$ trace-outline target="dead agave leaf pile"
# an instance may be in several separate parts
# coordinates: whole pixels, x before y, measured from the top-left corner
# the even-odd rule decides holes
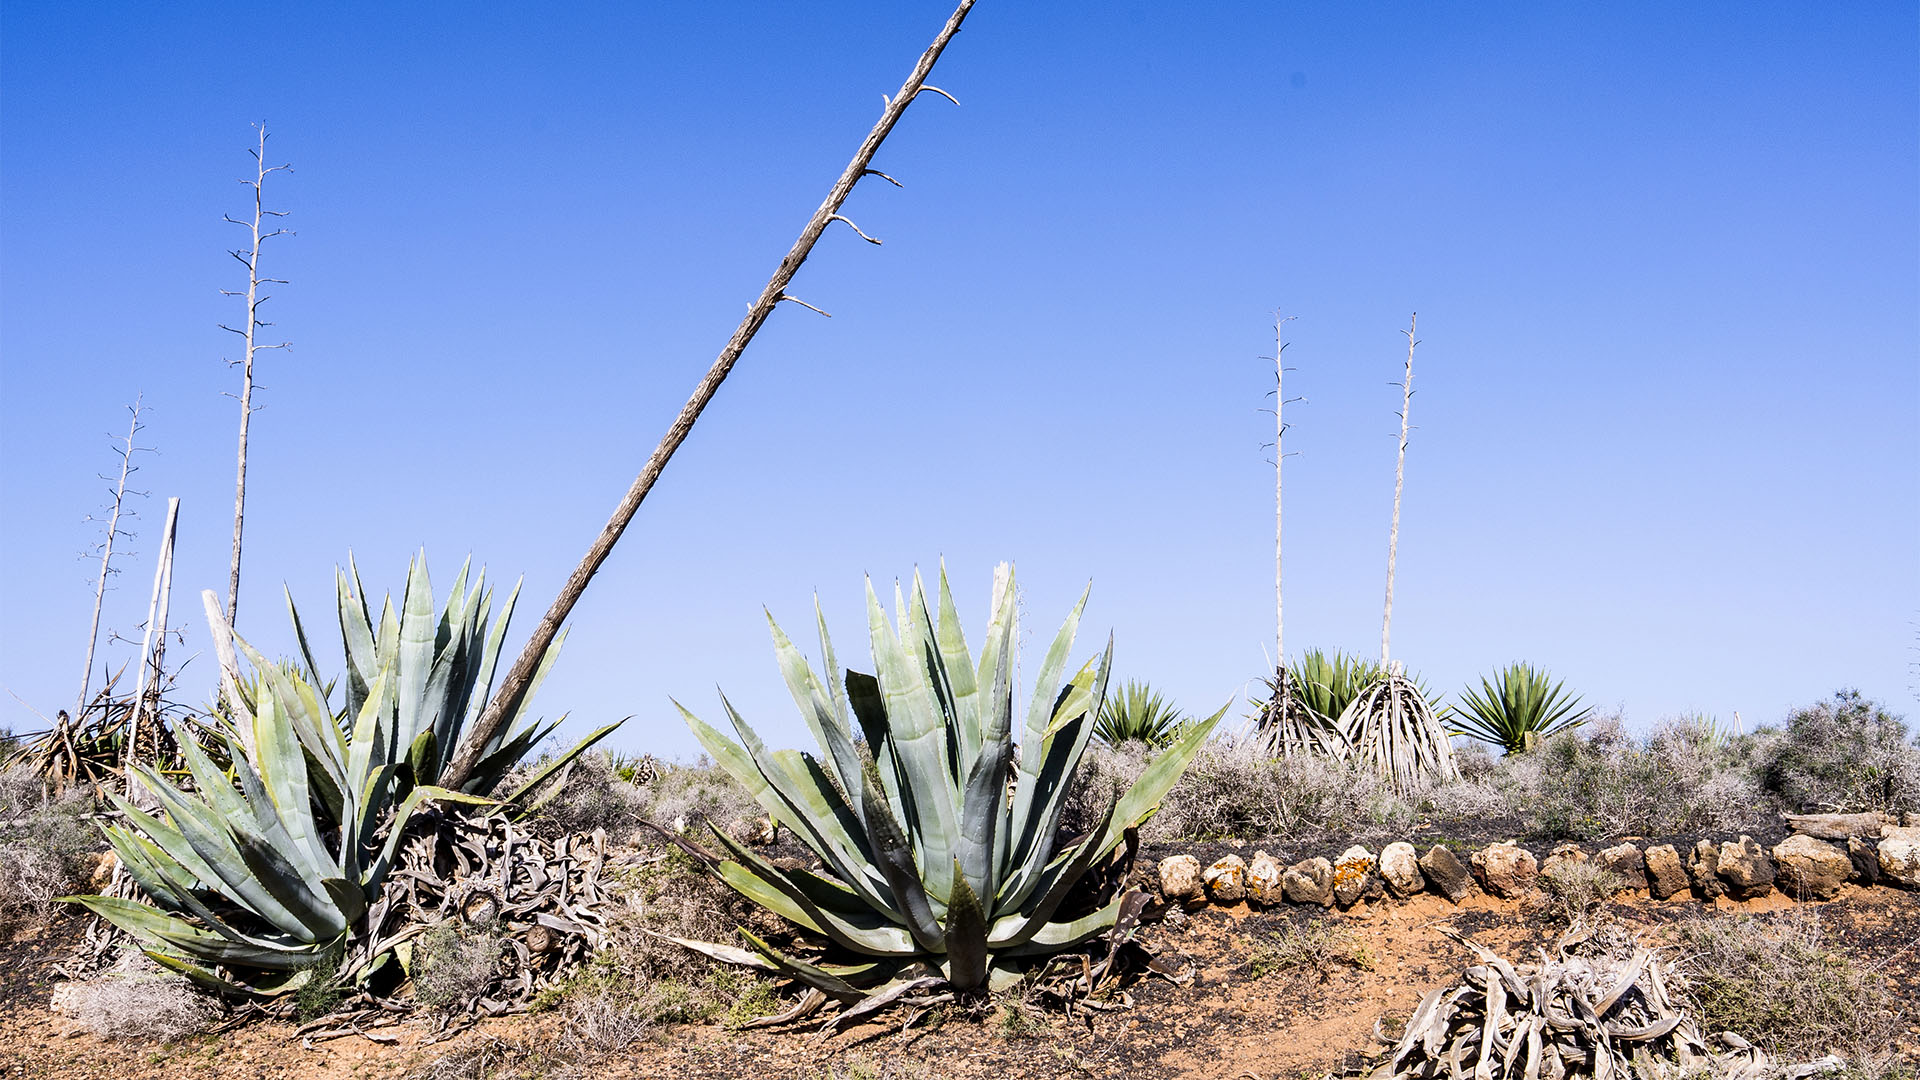
[[[1465,969],[1462,983],[1427,994],[1417,1006],[1400,1041],[1369,1075],[1372,1080],[1557,1080],[1568,1077],[1592,1077],[1598,1080],[1667,1080],[1688,1074],[1742,1080],[1776,1077],[1799,1080],[1842,1066],[1834,1057],[1795,1067],[1776,1066],[1760,1048],[1731,1033],[1720,1033],[1710,1042],[1690,1016],[1675,1005],[1665,983],[1672,976],[1651,950],[1637,950],[1630,956],[1570,956],[1519,969],[1477,944],[1460,937],[1481,962]]]
[[[409,940],[452,919],[467,933],[491,933],[503,946],[492,984],[467,1004],[467,1015],[496,1015],[520,1010],[560,974],[589,957],[605,938],[605,910],[613,902],[602,876],[609,863],[605,830],[546,841],[525,831],[508,818],[496,815],[482,818],[447,818],[438,828],[410,839],[370,918],[374,926],[393,926],[373,939],[403,935]]]

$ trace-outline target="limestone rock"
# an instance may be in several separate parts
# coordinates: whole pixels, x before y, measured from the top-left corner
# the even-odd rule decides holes
[[[1778,881],[1783,891],[1798,898],[1825,900],[1833,898],[1853,873],[1853,863],[1846,850],[1837,845],[1808,834],[1796,834],[1774,847],[1772,852],[1777,868]]]
[[[1720,848],[1710,840],[1703,839],[1697,842],[1688,863],[1688,870],[1694,890],[1702,899],[1710,901],[1726,895],[1728,891],[1726,884],[1718,875]]]
[[[1540,865],[1540,872],[1544,875],[1553,875],[1565,867],[1576,864],[1585,864],[1588,860],[1588,855],[1577,844],[1563,843],[1554,847]]]
[[[1334,866],[1327,858],[1317,856],[1295,864],[1287,869],[1283,875],[1283,891],[1286,899],[1294,903],[1330,906],[1333,902],[1333,890]]]
[[[1370,883],[1378,887],[1375,871],[1376,859],[1366,848],[1356,845],[1346,850],[1334,861],[1333,886],[1334,900],[1342,907],[1349,907],[1367,896]]]
[[[1794,833],[1812,836],[1818,839],[1842,841],[1855,836],[1871,839],[1880,837],[1885,827],[1894,823],[1878,812],[1853,814],[1820,814],[1810,815],[1782,814],[1783,818]]]
[[[1204,888],[1201,865],[1198,859],[1190,854],[1179,854],[1163,859],[1158,866],[1158,879],[1162,897],[1171,903],[1184,903],[1204,900]]]
[[[1257,851],[1247,870],[1246,879],[1247,897],[1251,902],[1265,906],[1279,905],[1284,899],[1283,879],[1285,871],[1278,861],[1265,851]]]
[[[1528,893],[1533,887],[1538,874],[1537,862],[1532,854],[1511,843],[1500,843],[1472,853],[1469,859],[1475,876],[1488,892],[1503,898],[1513,899]]]
[[[1750,837],[1743,835],[1736,841],[1721,843],[1717,868],[1717,876],[1726,883],[1729,894],[1735,899],[1744,900],[1759,898],[1772,892],[1776,873],[1773,861],[1765,849]]]
[[[1622,890],[1637,890],[1649,887],[1645,859],[1640,849],[1631,843],[1623,843],[1604,849],[1595,856],[1593,861],[1622,880]]]
[[[1393,895],[1403,898],[1422,891],[1426,885],[1414,847],[1409,842],[1399,841],[1387,845],[1382,851],[1379,859],[1378,874]]]
[[[1687,889],[1690,882],[1686,868],[1676,848],[1669,843],[1647,847],[1644,852],[1644,862],[1650,895],[1656,899],[1667,899]]]
[[[1246,897],[1247,885],[1247,864],[1239,855],[1227,855],[1206,869],[1202,875],[1208,895],[1216,902],[1229,903],[1241,901]]]
[[[1473,877],[1470,871],[1451,850],[1435,844],[1419,861],[1419,866],[1427,883],[1436,891],[1457,903],[1473,889]]]
[[[1876,841],[1858,837],[1849,837],[1847,843],[1847,850],[1853,867],[1852,880],[1867,886],[1878,885],[1881,875]]]
[[[1920,888],[1920,825],[1886,827],[1878,844],[1878,862],[1881,875],[1908,888]]]

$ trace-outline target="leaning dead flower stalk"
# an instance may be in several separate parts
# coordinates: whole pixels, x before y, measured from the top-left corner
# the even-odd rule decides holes
[[[1399,414],[1402,421],[1398,449],[1395,489],[1391,522],[1382,635],[1381,664],[1383,669],[1390,670],[1390,657],[1389,653],[1391,614],[1397,555],[1397,545],[1404,477],[1404,466],[1410,428],[1409,419],[1412,390],[1414,350],[1418,343],[1415,337],[1417,312],[1410,319],[1409,331],[1404,332],[1409,343],[1403,383],[1403,405]]]
[[[169,607],[174,545],[180,499],[169,498],[144,640],[129,729],[122,756],[122,775],[132,776],[125,766],[138,759],[136,747],[141,737],[143,716],[151,711],[153,720],[158,720],[158,708],[148,709],[149,694],[158,700],[164,657]]]
[[[91,667],[95,654],[105,591],[109,577],[117,572],[112,564],[117,538],[132,536],[120,528],[123,512],[130,517],[132,512],[125,509],[125,499],[130,494],[144,494],[128,491],[127,482],[132,473],[139,469],[131,463],[135,452],[152,452],[151,448],[136,446],[136,435],[143,427],[140,421],[142,398],[137,396],[135,403],[129,407],[131,415],[127,433],[116,451],[122,460],[114,490],[101,549],[100,567],[96,583],[96,595],[92,611],[82,684],[72,715],[79,718],[85,711],[91,676]]]
[[[836,220],[848,225],[863,239],[879,244],[839,212],[858,182],[870,174],[897,184],[895,180],[870,168],[874,156],[910,104],[924,91],[952,99],[949,94],[924,82],[975,2],[962,0],[896,94],[886,99],[883,113],[801,233],[693,393],[550,606],[475,725],[474,733],[443,775],[441,783],[456,788],[470,775],[489,741],[525,695],[539,665],[567,616],[628,525],[660,474],[746,348],[780,302],[791,301],[812,308],[785,291],[823,232]]]
[[[251,402],[254,384],[256,352],[261,350],[286,348],[290,343],[263,345],[258,342],[255,331],[273,325],[258,318],[260,306],[270,297],[259,292],[262,285],[286,284],[285,280],[264,278],[258,273],[262,242],[289,232],[281,228],[262,233],[263,220],[287,216],[285,211],[268,210],[264,206],[264,181],[269,174],[290,170],[290,165],[265,166],[265,152],[268,133],[264,124],[258,125],[258,146],[248,150],[256,159],[256,177],[239,181],[253,188],[253,212],[249,222],[226,216],[224,220],[251,230],[249,248],[228,252],[249,270],[245,293],[222,289],[223,296],[245,296],[246,320],[243,328],[220,327],[244,338],[243,359],[229,362],[242,368],[242,388],[238,398],[240,406],[236,488],[229,582],[225,619],[230,625],[235,621],[240,580],[250,417],[255,408]]]

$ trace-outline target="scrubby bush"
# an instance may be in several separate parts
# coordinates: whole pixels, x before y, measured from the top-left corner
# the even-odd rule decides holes
[[[603,829],[617,842],[626,839],[644,814],[646,800],[638,788],[618,774],[610,756],[604,752],[590,751],[577,758],[554,782],[559,787],[541,805],[530,821],[531,830],[546,839]],[[538,762],[524,770],[529,776],[541,766]],[[512,789],[516,778],[510,778],[507,787]]]
[[[1543,740],[1536,749],[1503,762],[1496,781],[1509,795],[1534,834],[1598,839],[1628,835],[1663,836],[1702,831],[1736,831],[1761,827],[1769,813],[1757,781],[1741,760],[1751,742],[1729,739],[1717,746],[1686,727],[1664,727],[1642,745],[1625,734],[1617,716],[1591,721],[1585,734],[1568,731]]]
[[[1201,748],[1182,780],[1163,799],[1159,813],[1142,828],[1143,839],[1156,843],[1181,838],[1276,836],[1308,830],[1342,831],[1361,836],[1403,832],[1420,816],[1418,799],[1397,795],[1387,780],[1329,759],[1311,756],[1276,758],[1260,740],[1222,738]],[[1117,791],[1124,791],[1144,769],[1155,752],[1136,743],[1112,748],[1091,748],[1069,796],[1064,826],[1070,830],[1090,827]]]
[[[1920,748],[1907,741],[1907,728],[1902,720],[1854,690],[1842,690],[1828,700],[1791,713],[1784,731],[1766,738],[1759,772],[1764,788],[1788,810],[1807,812],[1908,812],[1920,810]]]
[[[1705,918],[1680,924],[1679,931],[1689,1007],[1705,1031],[1732,1031],[1753,1041],[1779,1060],[1801,1063],[1833,1052],[1848,1060],[1851,1076],[1880,1077],[1894,1064],[1888,1041],[1900,1032],[1900,1003],[1877,972],[1858,968],[1840,954],[1827,950],[1818,914],[1804,907],[1769,918],[1746,916]]]
[[[440,1014],[458,1013],[486,992],[493,981],[502,946],[499,936],[484,929],[466,932],[455,919],[437,924],[415,942],[413,966],[413,997],[421,1006]]]
[[[112,970],[90,981],[68,984],[63,992],[64,1008],[84,1028],[100,1038],[174,1040],[202,1032],[222,1015],[218,1002],[182,977],[162,971],[141,953],[127,952]]]
[[[74,788],[56,796],[48,791],[38,776],[26,769],[17,768],[0,771],[0,938],[10,934],[23,923],[47,918],[57,897],[77,892],[86,885],[92,854],[102,846],[98,832],[86,819],[92,808],[91,797]]]
[[[664,763],[658,766],[652,779],[637,789],[641,799],[641,813],[649,820],[670,828],[695,828],[704,818],[722,826],[738,818],[754,818],[763,812],[746,789],[704,755],[692,764]]]

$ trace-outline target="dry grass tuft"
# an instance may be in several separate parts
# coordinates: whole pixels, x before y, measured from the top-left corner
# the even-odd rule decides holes
[[[223,1015],[219,1003],[179,976],[164,972],[140,953],[129,953],[109,972],[89,982],[68,984],[64,991],[65,1008],[79,1024],[98,1037],[110,1039],[143,1039],[172,1041],[200,1033]]]
[[[1899,1069],[1887,1047],[1901,1029],[1903,1005],[1876,973],[1862,969],[1826,947],[1818,913],[1804,907],[1768,919],[1744,915],[1698,919],[1679,926],[1691,1009],[1705,1032],[1733,1031],[1759,1045],[1780,1061],[1809,1061],[1831,1052],[1847,1059],[1852,1075],[1874,1080]]]

